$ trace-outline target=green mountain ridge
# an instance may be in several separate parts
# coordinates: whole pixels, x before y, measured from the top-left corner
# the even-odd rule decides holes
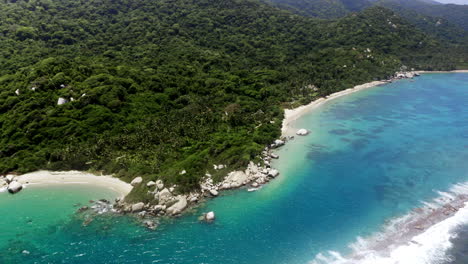
[[[100,1],[96,0],[21,1],[0,3],[0,57],[0,173],[15,171],[20,173],[40,169],[63,170],[99,170],[129,181],[136,176],[144,177],[143,185],[134,189],[128,200],[150,200],[143,188],[145,181],[162,179],[168,184],[178,184],[180,193],[196,189],[201,178],[209,171],[218,181],[230,170],[245,167],[250,160],[254,160],[264,147],[280,136],[280,129],[283,116],[282,107],[299,105],[340,90],[373,80],[387,78],[403,64],[420,69],[452,69],[465,63],[466,50],[453,45],[448,45],[428,36],[386,8],[374,7],[338,20],[328,21],[295,15],[256,1],[244,0],[213,1],[163,0],[159,1],[137,0]],[[214,171],[212,164],[227,164],[227,169]],[[307,89],[310,84],[317,85],[318,91]],[[57,105],[59,98],[66,100],[65,104]]]
[[[404,0],[376,0],[372,1],[362,0],[355,1],[343,0],[335,0],[331,1],[321,0],[270,0],[269,2],[278,7],[290,10],[299,14],[312,16],[325,19],[338,18],[342,17],[352,12],[356,12],[372,6],[380,6],[388,8],[392,10],[409,21],[420,29],[427,33],[443,39],[447,41],[453,41],[461,43],[468,43],[468,5],[443,4],[428,0],[414,0],[410,1]]]

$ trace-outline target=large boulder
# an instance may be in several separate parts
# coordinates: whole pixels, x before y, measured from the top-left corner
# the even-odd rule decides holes
[[[162,190],[164,187],[163,181],[162,180],[158,180],[157,179],[156,184],[158,190]]]
[[[130,184],[133,186],[135,186],[141,184],[143,180],[142,177],[137,177],[133,179]]]
[[[153,181],[149,181],[146,185],[147,187],[151,187],[156,185],[157,184]]]
[[[276,140],[275,140],[273,144],[272,143],[271,148],[276,148],[284,145],[286,143],[282,140],[278,139]]]
[[[218,196],[218,194],[219,194],[217,190],[213,189],[209,190],[209,191],[212,196]]]
[[[305,136],[309,134],[309,131],[306,129],[300,129],[295,133],[300,136]]]
[[[224,181],[225,183],[229,183],[231,188],[237,188],[243,185],[244,182],[248,180],[248,176],[245,172],[241,171],[236,171],[229,173],[229,174]]]
[[[134,212],[139,212],[143,210],[145,205],[143,202],[138,202],[140,203],[133,204],[131,207],[131,211]]]
[[[164,189],[160,191],[158,196],[159,202],[159,204],[164,204],[171,200],[172,196],[171,192],[166,188],[164,188]]]
[[[18,192],[22,190],[23,187],[22,184],[16,181],[12,181],[9,185],[8,187],[8,191],[13,194]]]
[[[15,176],[10,174],[8,175],[6,175],[5,180],[7,183],[10,183],[14,180]]]
[[[64,98],[60,97],[57,102],[57,105],[62,105],[68,102],[69,101]]]
[[[275,169],[272,169],[268,171],[268,176],[275,178],[276,177],[279,175],[279,171]]]
[[[204,218],[205,218],[206,221],[211,221],[215,220],[215,214],[212,210],[211,212],[206,213]]]
[[[176,197],[177,201],[177,202],[167,209],[167,213],[172,215],[176,215],[182,212],[187,206],[187,200],[185,196],[184,195],[180,195]]]

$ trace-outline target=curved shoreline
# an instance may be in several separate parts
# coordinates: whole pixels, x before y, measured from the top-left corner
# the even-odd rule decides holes
[[[298,119],[304,115],[317,108],[327,102],[337,98],[370,88],[383,85],[390,82],[388,81],[375,81],[355,86],[329,95],[318,99],[313,101],[308,104],[300,106],[296,108],[284,110],[284,117],[281,131],[282,133],[282,137],[292,136],[296,133],[292,124]],[[468,73],[468,70],[455,70],[453,71],[414,71],[413,73],[417,74],[440,73]]]
[[[282,137],[291,136],[295,134],[295,132],[293,129],[292,123],[301,117],[305,114],[317,108],[327,102],[340,97],[360,91],[366,89],[382,85],[388,83],[384,81],[374,81],[360,85],[340,91],[318,99],[313,101],[307,105],[303,105],[293,109],[284,109],[284,116],[282,128]]]
[[[133,189],[132,185],[111,176],[97,176],[90,173],[77,171],[60,171],[56,172],[46,171],[38,171],[22,175],[16,177],[17,181],[26,186],[31,185],[72,184],[92,185],[110,189],[118,193],[122,199]],[[268,183],[270,171],[268,162],[268,167],[256,167],[253,163],[244,171],[234,171],[226,175],[223,181],[215,185],[211,182],[202,182],[201,193],[198,193],[194,199],[196,205],[198,198],[204,196],[204,190],[209,192],[208,197],[216,197],[219,191],[226,189],[237,189],[253,182],[257,182],[259,186]],[[390,80],[385,81],[375,81],[363,84],[334,93],[322,98],[317,99],[306,105],[303,105],[293,109],[284,109],[284,117],[282,125],[282,137],[295,136],[296,130],[293,125],[296,120],[327,102],[337,98],[363,90],[385,84],[390,82]],[[459,70],[457,71],[415,71],[411,73],[421,74],[428,73],[468,73],[468,70]],[[264,160],[269,161],[272,155],[270,151],[279,146],[283,145],[286,141],[278,140],[282,143],[276,145],[271,149],[267,148],[262,155]],[[238,174],[234,179],[230,179],[232,173],[236,174],[243,173],[239,179],[237,179]],[[275,172],[273,178],[279,174],[276,169],[270,169]],[[268,170],[265,176],[258,172]],[[179,211],[181,212],[188,208],[193,207],[193,204]],[[191,196],[187,197],[183,196],[190,201]],[[211,192],[213,187],[216,192]],[[230,185],[225,187],[226,182]],[[210,176],[206,180],[211,180]],[[207,185],[204,189],[202,185]],[[276,154],[274,158],[278,158]]]
[[[42,185],[40,186],[49,185],[78,184],[98,186],[112,190],[118,193],[120,197],[124,197],[134,188],[129,184],[120,180],[120,179],[107,175],[98,176],[90,173],[77,171],[59,171],[55,172],[49,171],[37,171],[21,175],[15,177],[18,182],[26,186]]]

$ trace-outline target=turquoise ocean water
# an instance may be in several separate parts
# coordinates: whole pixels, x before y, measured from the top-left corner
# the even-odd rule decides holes
[[[116,195],[100,189],[89,189],[83,192],[83,186],[65,186],[51,188],[29,188],[14,196],[0,192],[0,263],[200,263],[273,264],[320,263],[316,255],[329,255],[330,249],[342,256],[352,253],[350,246],[359,236],[364,238],[376,233],[390,220],[403,216],[413,209],[440,195],[437,191],[447,191],[455,184],[468,181],[468,74],[426,74],[412,81],[404,80],[363,91],[331,101],[297,121],[295,127],[313,131],[308,137],[298,137],[279,150],[280,160],[273,165],[281,171],[280,177],[258,191],[250,193],[244,190],[226,192],[219,198],[208,202],[182,218],[163,221],[156,231],[150,231],[139,225],[130,217],[100,216],[85,226],[83,218],[75,213],[77,203],[86,204],[89,199],[110,198]],[[202,213],[214,210],[218,219],[212,224],[200,223],[197,219]]]

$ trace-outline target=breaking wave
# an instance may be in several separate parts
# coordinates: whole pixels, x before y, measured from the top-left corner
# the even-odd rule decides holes
[[[408,214],[392,220],[382,228],[382,231],[365,238],[359,237],[350,246],[351,254],[344,256],[335,251],[331,251],[319,253],[309,264],[440,264],[450,262],[451,258],[447,252],[453,245],[451,240],[457,236],[456,232],[458,227],[468,224],[468,182],[454,185],[448,192],[438,192],[439,196],[430,202],[423,202],[423,207],[415,209]]]

